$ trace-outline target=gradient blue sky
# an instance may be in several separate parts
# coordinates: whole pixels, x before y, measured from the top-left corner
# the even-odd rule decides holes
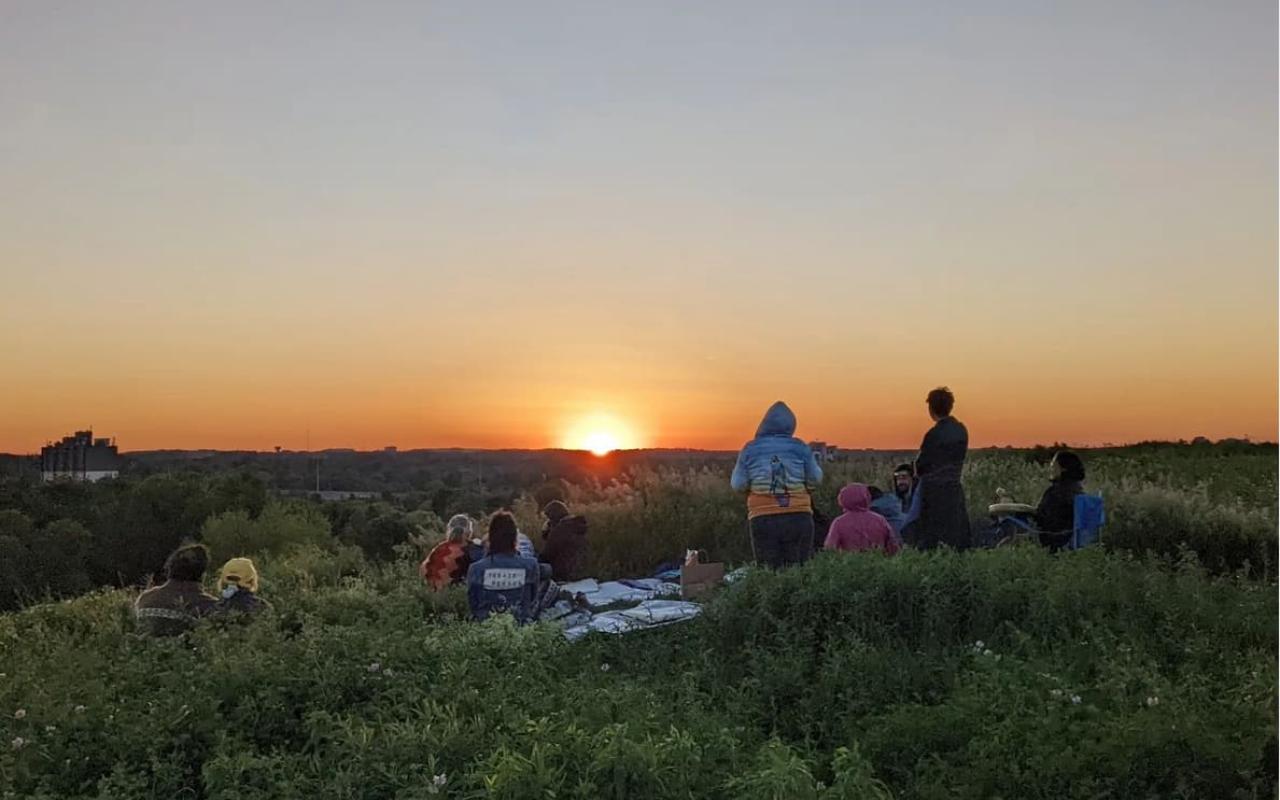
[[[89,422],[127,447],[300,447],[308,429],[316,446],[540,446],[571,443],[597,414],[612,417],[625,444],[737,446],[774,398],[796,406],[803,434],[855,446],[911,446],[919,440],[924,392],[949,382],[978,444],[1063,440],[1085,443],[1187,435],[1276,437],[1276,5],[1272,3],[338,3],[0,2],[0,376],[0,450],[28,450]]]

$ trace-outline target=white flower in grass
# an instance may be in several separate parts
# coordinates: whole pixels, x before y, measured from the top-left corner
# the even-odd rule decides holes
[[[381,670],[381,666],[380,662],[375,662],[368,664],[367,671],[370,673],[376,673]]]
[[[56,726],[52,725],[45,726],[45,731],[48,733],[52,733],[57,730]]]
[[[27,742],[23,737],[15,737],[11,743],[13,750],[19,750],[26,746]]]
[[[610,670],[610,665],[607,663],[605,663],[601,665],[601,670],[605,672],[606,672]]]
[[[986,657],[989,657],[993,655],[993,651],[989,649],[985,649],[982,654]]]
[[[1063,690],[1055,688],[1050,691],[1051,698],[1060,699],[1063,695]]]
[[[1156,696],[1151,696],[1146,698],[1146,704],[1149,708],[1155,706],[1159,704],[1159,698]]]
[[[25,709],[19,708],[14,713],[13,718],[19,720],[25,718],[27,713]]]
[[[392,668],[388,668],[383,671],[383,673],[385,676],[390,678],[395,676],[395,672]]]
[[[75,713],[79,714],[80,713],[84,713],[86,710],[86,706],[81,704],[75,706],[74,709]]]
[[[447,775],[443,773],[438,775],[433,776],[431,783],[427,788],[428,794],[438,794],[443,787],[447,784]]]
[[[1078,695],[1071,695],[1071,701],[1073,705],[1078,705],[1082,702],[1082,698]]]

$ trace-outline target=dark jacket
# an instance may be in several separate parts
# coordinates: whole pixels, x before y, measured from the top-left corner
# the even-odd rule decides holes
[[[570,515],[548,524],[544,532],[544,546],[538,560],[551,566],[553,579],[561,583],[574,581],[580,577],[578,573],[587,545],[587,520],[579,515]]]
[[[1083,494],[1084,489],[1081,481],[1064,478],[1052,481],[1043,494],[1035,513],[1036,526],[1040,531],[1048,533],[1070,533],[1074,527],[1074,510],[1075,496]]]
[[[214,613],[220,616],[227,615],[251,615],[261,611],[270,610],[270,603],[253,592],[239,587],[229,586],[217,603]]]
[[[959,481],[968,446],[968,433],[964,425],[953,417],[949,416],[937,421],[924,437],[916,463],[917,474],[923,482],[940,482]]]
[[[199,619],[206,617],[214,611],[218,600],[207,593],[199,582],[170,580],[160,586],[147,590],[136,599],[134,606],[135,616],[140,632],[156,636],[175,636],[186,632],[193,628]]]
[[[966,549],[970,544],[971,534],[966,501],[961,480],[962,470],[968,447],[968,436],[966,427],[952,416],[937,421],[924,437],[916,464],[919,483],[916,490],[920,495],[920,511],[918,519],[912,523],[912,537],[919,548],[928,549],[945,544],[957,549]]]

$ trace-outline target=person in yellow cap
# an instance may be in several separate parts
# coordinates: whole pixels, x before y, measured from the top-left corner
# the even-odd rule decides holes
[[[258,596],[259,578],[255,565],[249,558],[231,558],[221,569],[218,582],[220,596],[217,609],[218,613],[231,613],[252,614],[271,608],[270,604]]]

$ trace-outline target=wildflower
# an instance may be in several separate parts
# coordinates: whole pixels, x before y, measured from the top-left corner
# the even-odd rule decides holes
[[[81,704],[75,706],[74,709],[75,713],[84,713],[86,710],[86,706]]]
[[[1072,705],[1078,705],[1082,702],[1082,698],[1078,695],[1072,695],[1071,699]]]
[[[14,715],[14,719],[20,720],[24,718],[27,713],[25,709],[20,708],[15,711]]]
[[[1055,688],[1050,691],[1050,696],[1056,699],[1062,697],[1063,691],[1060,689]]]
[[[601,670],[605,672],[606,672],[610,670],[610,665],[607,663],[605,663],[601,665]]]
[[[993,652],[989,649],[987,649],[983,651],[983,656],[988,657],[993,656]]]
[[[19,750],[26,746],[27,742],[23,737],[15,737],[11,743],[13,750]]]
[[[975,651],[982,651],[985,647],[985,642],[979,640],[974,643],[973,647]]]
[[[1158,705],[1160,699],[1156,696],[1146,697],[1146,706],[1150,707]]]
[[[374,662],[370,663],[367,669],[368,673],[377,673],[381,670],[381,666],[380,662]]]
[[[438,794],[442,788],[447,784],[447,775],[443,773],[438,775],[433,776],[431,784],[427,788],[428,794]]]
[[[52,733],[57,730],[56,726],[52,725],[47,725],[45,728],[46,733]]]
[[[395,673],[392,668],[388,668],[382,673],[387,677],[394,677]]]

